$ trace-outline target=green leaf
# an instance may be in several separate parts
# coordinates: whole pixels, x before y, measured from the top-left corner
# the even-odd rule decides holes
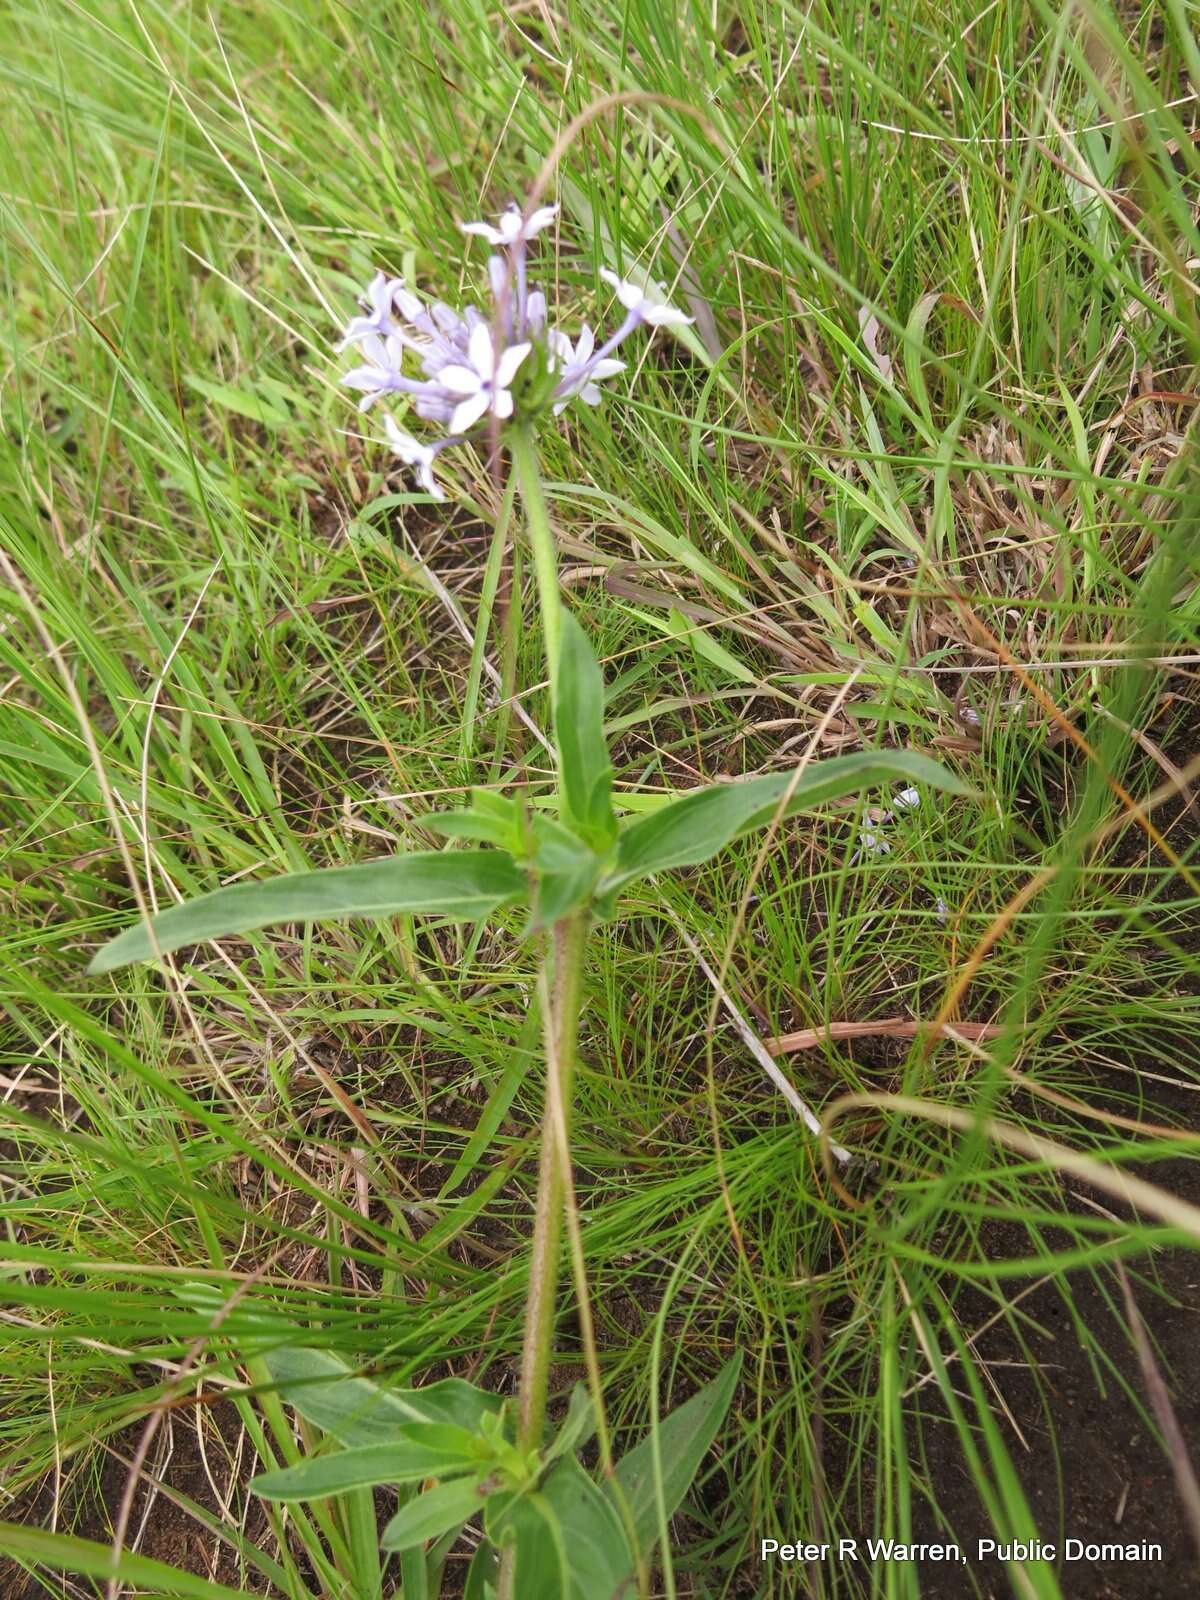
[[[576,1383],[571,1394],[566,1418],[544,1454],[543,1460],[548,1463],[565,1454],[577,1452],[594,1435],[596,1424],[594,1406],[587,1388],[581,1383]]]
[[[613,772],[603,732],[604,684],[600,666],[584,631],[569,612],[563,613],[554,703],[555,729],[566,815],[590,840],[610,842],[617,831],[611,801]]]
[[[399,854],[351,866],[282,875],[269,880],[237,883],[168,909],[150,919],[155,944],[145,921],[130,927],[104,947],[91,961],[89,973],[101,973],[207,940],[244,933],[280,922],[306,922],[355,916],[374,917],[423,912],[458,921],[482,920],[503,903],[523,897],[527,880],[508,855],[499,851],[463,851]]]
[[[422,825],[429,830],[446,838],[465,839],[489,844],[504,849],[511,848],[513,840],[512,830],[495,818],[471,809],[448,812],[431,814],[421,818]]]
[[[657,1463],[661,1465],[661,1477],[656,1464],[656,1436],[650,1435],[616,1464],[615,1477],[627,1500],[641,1550],[646,1554],[656,1541],[660,1528],[675,1512],[696,1475],[715,1438],[731,1402],[741,1367],[740,1353],[728,1361],[716,1378],[662,1421],[657,1430]]]
[[[489,1519],[489,1535],[515,1545],[515,1592],[524,1600],[594,1600],[621,1595],[634,1563],[621,1521],[610,1499],[595,1485],[574,1456],[566,1456],[546,1476],[538,1492],[517,1497],[507,1506],[502,1518]]]
[[[68,1535],[51,1533],[11,1523],[0,1523],[0,1544],[6,1556],[33,1566],[58,1572],[67,1571],[102,1579],[115,1576],[125,1584],[135,1585],[144,1592],[187,1600],[246,1600],[245,1593],[177,1569],[163,1562],[125,1550],[115,1563],[111,1546]]]
[[[534,931],[548,927],[589,902],[598,876],[600,864],[597,858],[593,857],[591,863],[582,863],[576,872],[540,876],[537,882],[530,928]]]
[[[696,656],[712,665],[732,679],[745,683],[757,683],[760,679],[748,666],[726,649],[707,627],[690,625],[679,611],[671,610],[670,617],[672,625],[678,629],[680,636],[686,638]]]
[[[958,794],[971,794],[969,787],[937,762],[912,751],[892,750],[861,752],[811,763],[798,775],[786,772],[693,790],[651,814],[628,822],[620,834],[615,870],[603,881],[600,892],[607,894],[637,876],[706,861],[739,836],[770,823],[790,789],[784,816],[875,786],[901,780]]]
[[[582,861],[594,859],[594,854],[576,832],[553,818],[542,814],[534,814],[531,825],[535,865],[541,873],[551,874],[575,871]]]
[[[550,817],[535,814],[532,824],[535,865],[538,869],[534,894],[532,925],[534,929],[549,926],[589,900],[605,862],[573,831]]]
[[[464,1524],[483,1508],[484,1496],[479,1483],[473,1479],[438,1484],[405,1506],[389,1521],[382,1534],[381,1543],[383,1548],[390,1551],[410,1549]]]
[[[525,1600],[569,1600],[568,1560],[561,1524],[548,1503],[539,1492],[522,1495],[500,1493],[489,1502],[486,1527],[489,1537],[502,1546],[516,1546],[512,1559],[516,1591]]]
[[[494,1546],[485,1541],[480,1544],[470,1564],[463,1593],[463,1600],[494,1600],[499,1573],[499,1558]]]
[[[476,1431],[484,1414],[500,1410],[501,1397],[488,1394],[459,1379],[446,1379],[418,1389],[388,1389],[370,1379],[357,1376],[342,1358],[332,1352],[284,1346],[267,1354],[265,1362],[281,1396],[309,1421],[349,1447],[393,1442],[399,1428],[414,1423],[448,1423]]]
[[[188,386],[222,408],[249,419],[273,427],[282,427],[290,421],[288,411],[252,392],[189,374],[185,374],[185,381]]]
[[[509,797],[498,795],[486,789],[472,789],[470,808],[452,812],[432,814],[422,818],[423,826],[449,837],[466,838],[490,844],[517,854],[521,844],[521,816],[517,802]]]
[[[429,1477],[448,1478],[477,1470],[488,1454],[487,1446],[474,1433],[453,1424],[410,1424],[400,1427],[389,1442],[336,1450],[304,1460],[295,1466],[257,1476],[250,1485],[254,1492],[271,1500],[294,1501],[321,1498],[351,1489],[420,1481]]]

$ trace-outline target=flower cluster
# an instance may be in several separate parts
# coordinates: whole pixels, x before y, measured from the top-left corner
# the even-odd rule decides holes
[[[485,426],[531,416],[548,407],[557,415],[575,398],[594,406],[602,398],[600,384],[625,369],[613,352],[635,330],[692,322],[655,292],[602,270],[626,315],[613,335],[600,344],[586,322],[575,340],[550,324],[545,294],[528,283],[528,243],[557,216],[557,205],[525,213],[513,203],[494,227],[481,221],[462,225],[464,233],[484,237],[496,250],[487,263],[493,308],[488,316],[470,304],[460,313],[438,300],[427,304],[400,279],[377,273],[361,299],[364,314],[351,319],[337,348],[354,347],[362,360],[341,381],[361,393],[360,410],[365,411],[382,397],[404,397],[416,416],[448,430],[440,437],[423,444],[386,414],[383,425],[394,453],[413,470],[421,487],[437,500],[444,497],[432,474],[438,452],[463,441]]]
[[[891,840],[883,829],[886,824],[896,820],[896,813],[919,808],[921,801],[920,791],[915,787],[908,787],[892,798],[892,808],[879,814],[874,826],[860,831],[858,848],[850,860],[852,865],[863,856],[888,854],[892,848]]]

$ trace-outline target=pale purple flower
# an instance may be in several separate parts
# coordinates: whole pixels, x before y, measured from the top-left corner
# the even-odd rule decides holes
[[[878,832],[873,829],[862,829],[859,835],[859,848],[851,859],[852,864],[864,855],[879,855],[890,853],[892,847],[891,842],[884,833]]]
[[[494,246],[508,248],[525,243],[542,231],[553,221],[559,210],[557,204],[537,209],[526,218],[521,208],[514,201],[499,218],[496,227],[481,221],[461,224],[462,231],[470,235],[481,236]]]
[[[625,369],[625,362],[595,355],[595,340],[591,328],[585,322],[575,345],[560,330],[553,330],[546,336],[552,370],[562,374],[554,392],[554,412],[558,415],[575,396],[591,407],[599,404],[603,395],[597,384]]]
[[[424,305],[418,296],[406,288],[402,279],[395,279],[393,291],[393,304],[404,319],[414,324],[420,324],[425,315]]]
[[[921,802],[920,791],[915,787],[908,787],[892,798],[892,806],[901,810],[918,808]]]
[[[512,416],[513,401],[510,389],[519,368],[532,347],[526,343],[497,348],[490,327],[481,322],[471,332],[467,351],[468,363],[443,366],[438,374],[438,383],[458,399],[450,420],[451,430],[456,433],[465,432],[489,413],[502,420]]]
[[[449,425],[457,403],[449,391],[441,390],[434,382],[420,386],[420,392],[415,395],[413,401],[413,408],[417,415],[423,419],[445,426]]]
[[[364,364],[351,370],[341,379],[342,385],[365,392],[358,409],[365,411],[384,393],[414,393],[423,386],[403,375],[401,368],[405,342],[400,335],[394,333],[382,338],[376,334],[363,335],[360,344],[361,352],[366,359]]]
[[[667,303],[661,285],[638,285],[604,271],[626,313],[619,327],[602,345],[585,322],[575,340],[551,325],[545,292],[528,286],[528,245],[558,216],[558,206],[543,206],[527,214],[514,203],[493,224],[477,222],[464,225],[464,233],[484,237],[495,249],[486,266],[492,306],[483,312],[470,305],[459,311],[440,301],[425,302],[399,279],[380,272],[371,280],[362,302],[366,314],[351,320],[337,349],[356,345],[360,362],[341,382],[362,393],[361,410],[388,394],[403,394],[414,415],[449,431],[427,444],[407,433],[390,415],[384,418],[388,444],[430,496],[444,498],[432,472],[439,451],[472,436],[489,417],[504,422],[518,409],[512,386],[536,341],[543,355],[536,378],[521,390],[522,421],[529,421],[544,405],[558,415],[574,398],[595,406],[603,397],[600,385],[626,368],[614,355],[615,348],[640,327],[683,326],[694,320]],[[404,361],[410,360],[414,376],[404,373]]]
[[[461,327],[463,320],[452,308],[442,302],[438,301],[433,303],[430,309],[430,314],[439,331],[446,335],[451,336]]]
[[[535,336],[540,336],[545,328],[547,319],[547,304],[545,295],[541,290],[535,289],[528,294],[526,309],[526,331]]]
[[[445,500],[445,494],[433,478],[432,466],[439,449],[446,441],[442,441],[437,445],[429,446],[421,443],[399,427],[391,415],[384,415],[384,427],[393,451],[405,465],[415,468],[417,481],[431,497],[437,500]]]
[[[689,325],[695,320],[669,304],[662,296],[662,290],[657,286],[643,287],[628,280],[624,280],[610,270],[601,268],[600,277],[613,288],[620,303],[635,321],[652,327]]]
[[[368,310],[368,315],[353,317],[345,328],[342,339],[334,348],[339,353],[355,342],[370,336],[380,337],[389,335],[395,328],[392,319],[395,291],[402,286],[402,280],[389,278],[381,270],[371,281],[359,302]]]

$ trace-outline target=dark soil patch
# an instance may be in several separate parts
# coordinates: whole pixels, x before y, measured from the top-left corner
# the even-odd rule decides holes
[[[270,1552],[273,1546],[262,1504],[246,1494],[245,1484],[257,1462],[245,1440],[237,1482],[230,1484],[226,1446],[214,1436],[214,1424],[222,1427],[227,1445],[234,1445],[237,1421],[230,1408],[217,1406],[206,1421],[205,1450],[201,1452],[194,1415],[185,1410],[174,1412],[169,1433],[162,1427],[150,1451],[146,1470],[163,1488],[140,1486],[134,1499],[126,1546],[143,1555],[253,1595],[272,1593],[267,1581],[253,1570],[243,1573],[233,1547],[200,1523],[181,1501],[191,1501],[217,1523],[237,1527],[249,1546]],[[109,1546],[129,1477],[128,1463],[137,1448],[145,1425],[143,1421],[116,1434],[97,1472],[87,1469],[64,1483],[55,1503],[55,1483],[49,1478],[4,1508],[5,1519],[42,1529],[51,1528]],[[0,1553],[0,1600],[46,1600],[47,1586]],[[227,1511],[218,1500],[217,1490],[231,1501]]]
[[[1093,1361],[1057,1282],[1050,1282],[1022,1300],[1022,1310],[1046,1332],[1028,1336],[1025,1351],[1002,1323],[986,1335],[977,1347],[1024,1438],[1024,1444],[1006,1427],[1004,1438],[1043,1542],[1057,1546],[1056,1568],[1065,1600],[1167,1600],[1196,1592],[1200,1559],[1181,1506],[1172,1467],[1157,1436],[1111,1373],[1104,1373],[1102,1393]],[[1185,1440],[1200,1440],[1200,1255],[1173,1250],[1129,1271],[1134,1293]],[[944,1565],[922,1567],[921,1600],[957,1600],[967,1592],[999,1598],[1016,1592],[999,1561],[977,1561],[976,1539],[995,1538],[967,1472],[957,1440],[931,1389],[922,1429],[934,1493],[968,1559],[968,1567]],[[1145,1381],[1128,1333],[1118,1281],[1077,1273],[1071,1280],[1071,1302],[1079,1319],[1149,1413]],[[1139,1561],[1086,1560],[1063,1563],[1064,1541],[1071,1538],[1097,1545],[1150,1543],[1161,1546],[1161,1556]],[[1200,1161],[1179,1159],[1157,1167],[1153,1181],[1192,1204],[1200,1204]],[[1015,1257],[1024,1245],[1020,1225],[994,1223],[986,1240],[997,1256]],[[945,1540],[927,1509],[917,1515],[914,1540]],[[1176,1115],[1196,1117],[1196,1098],[1177,1091]],[[980,1324],[991,1313],[980,1297]],[[1108,1197],[1096,1193],[1094,1199],[1111,1208]],[[1153,1276],[1158,1293],[1145,1286]]]

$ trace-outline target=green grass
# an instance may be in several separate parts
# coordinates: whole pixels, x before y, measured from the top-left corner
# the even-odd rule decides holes
[[[885,1108],[836,1125],[876,1163],[855,1210],[823,1180],[818,1151],[743,1047],[682,935],[699,945],[761,1037],[838,1020],[935,1017],[979,941],[1043,868],[1054,872],[997,937],[952,1015],[1001,1027],[985,1044],[826,1045],[781,1060],[805,1099],[896,1092],[1018,1125],[1145,1177],[1173,1144],[1110,1119],[1168,1120],[1155,1073],[1196,1085],[1199,886],[1194,818],[1169,797],[1154,809],[1182,871],[1128,814],[1109,777],[1143,800],[1195,755],[1197,274],[1194,6],[811,5],[485,7],[323,3],[6,3],[0,113],[4,258],[0,618],[4,1299],[0,1468],[12,1517],[49,1473],[67,1532],[115,1449],[127,1461],[157,1400],[175,1400],[150,1466],[202,1439],[221,1503],[196,1509],[195,1549],[225,1550],[221,1581],[288,1597],[370,1595],[373,1579],[345,1527],[280,1540],[245,1519],[252,1466],[293,1449],[281,1412],[248,1399],[263,1316],[405,1378],[447,1366],[507,1390],[520,1344],[541,1075],[528,1015],[536,955],[519,937],[397,925],[274,931],[156,970],[85,980],[88,957],[135,912],[115,827],[149,897],[162,904],[228,880],[432,843],[421,821],[472,783],[546,785],[544,753],[486,685],[470,743],[459,728],[470,653],[445,603],[472,624],[499,496],[482,462],[456,452],[443,508],[415,496],[338,387],[331,339],[378,265],[455,300],[483,267],[455,226],[524,193],[569,120],[617,91],[563,154],[552,191],[564,210],[538,265],[574,321],[606,309],[596,269],[636,260],[709,306],[720,358],[661,336],[596,414],[575,410],[542,451],[570,592],[605,656],[624,795],[794,763],[818,731],[823,749],[904,742],[951,760],[981,798],[925,802],[892,828],[892,853],[855,861],[860,810],[806,818],[710,868],[662,881],[593,941],[578,1086],[576,1177],[606,1392],[617,1428],[635,1430],[743,1349],[744,1385],[660,1589],[709,1597],[792,1592],[751,1558],[758,1537],[811,1530],[904,1538],[949,1435],[928,1417],[933,1393],[1001,1531],[1028,1530],[1007,1426],[967,1339],[990,1313],[1030,1339],[1018,1289],[1052,1272],[1063,1296],[1125,1257],[1146,1307],[1159,1253],[1197,1239],[1179,1220],[1089,1212],[1054,1163]],[[514,682],[546,676],[527,593]],[[561,1391],[582,1365],[573,1322],[562,1322]],[[1014,1084],[1008,1069],[1095,1112],[1056,1107]],[[891,1566],[871,1592],[910,1597],[917,1579]],[[1083,1327],[1099,1373],[1134,1370]],[[997,1219],[1019,1228],[1019,1251],[988,1246]],[[521,707],[544,729],[546,694],[531,689]],[[44,1573],[47,1594],[92,1592]]]

